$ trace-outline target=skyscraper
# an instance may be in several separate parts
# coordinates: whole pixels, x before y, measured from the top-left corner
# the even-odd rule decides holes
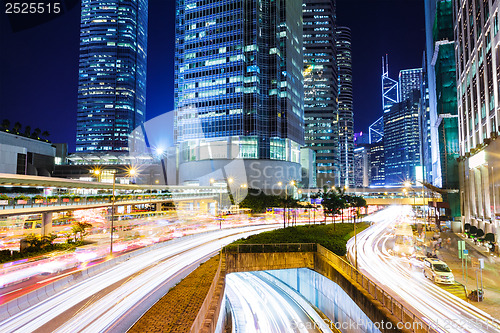
[[[351,41],[351,30],[347,27],[336,27],[337,62],[339,82],[338,107],[339,113],[339,154],[340,178],[341,186],[351,187],[354,186],[354,162],[353,158],[354,138],[353,99],[352,66]]]
[[[244,160],[250,187],[268,188],[300,177],[300,146],[304,144],[302,28],[302,0],[264,0],[259,2],[235,0],[215,1],[177,0],[176,5],[175,105],[175,140],[180,152],[179,179],[181,183],[192,180],[207,183],[206,175],[214,170],[223,168],[230,160]]]
[[[144,122],[146,106],[146,77],[148,0],[81,0],[81,11],[79,74],[76,152],[128,152],[128,135]]]
[[[328,182],[333,185],[340,186],[339,133],[339,119],[337,103],[338,89],[337,81],[338,77],[336,61],[335,40],[335,23],[336,17],[334,0],[303,0],[303,16],[304,24],[303,28],[304,48],[304,86],[305,102],[304,106],[305,120],[305,141],[307,146],[315,151],[316,157],[317,183],[320,187]]]
[[[375,143],[380,142],[383,140],[384,132],[384,123],[383,116],[379,118],[373,123],[369,126],[369,143]]]
[[[382,82],[382,100],[383,112],[388,112],[392,105],[400,101],[400,97],[399,86],[398,82],[389,77],[389,72],[388,55],[382,58],[382,74],[381,78]]]
[[[463,222],[474,226],[486,233],[495,233],[497,244],[500,236],[500,197],[499,193],[500,183],[500,141],[498,137],[500,130],[500,38],[499,29],[500,1],[474,1],[458,0],[452,2],[454,19],[455,52],[457,80],[458,121],[459,125],[459,149],[460,159],[459,166],[461,203],[464,210],[462,214]]]
[[[405,101],[392,105],[388,112],[384,113],[384,158],[385,186],[402,186],[404,182],[408,180],[415,183],[417,178],[416,167],[420,166],[420,148],[419,111],[420,91],[415,90]]]
[[[420,91],[422,86],[422,68],[418,68],[416,69],[411,69],[401,70],[399,74],[400,101],[404,101],[410,97],[414,90]]]
[[[452,217],[456,218],[460,217],[460,200],[458,192],[459,184],[458,164],[457,160],[459,156],[457,89],[456,76],[455,39],[453,28],[453,6],[452,1],[434,0],[425,0],[426,18],[427,78],[429,86],[429,109],[431,152],[432,169],[430,171],[432,184],[443,189],[442,196],[444,202],[448,203],[451,210]]]

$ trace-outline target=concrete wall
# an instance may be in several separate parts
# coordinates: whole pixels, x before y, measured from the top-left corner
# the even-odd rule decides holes
[[[379,323],[388,321],[388,320],[392,322],[395,328],[398,322],[398,321],[383,305],[383,304],[377,301],[359,286],[340,272],[329,263],[324,256],[317,254],[315,257],[314,270],[340,286],[341,289],[349,295],[349,296],[370,320],[373,322]],[[388,329],[380,331],[384,332],[401,332],[401,330],[393,329]]]
[[[291,253],[230,253],[226,255],[226,267],[227,273],[236,272],[272,270],[295,268],[314,268],[314,252],[295,252]]]
[[[356,333],[360,332],[359,327],[362,331],[367,332],[374,326],[372,321],[368,317],[351,298],[340,286],[324,276],[312,270],[303,268],[291,269],[267,271],[266,273],[275,277],[299,293],[309,302],[316,307],[331,320],[342,333]]]
[[[0,173],[4,173],[15,174],[17,173],[17,158],[18,154],[27,154],[27,149],[20,147],[7,144],[0,143]]]

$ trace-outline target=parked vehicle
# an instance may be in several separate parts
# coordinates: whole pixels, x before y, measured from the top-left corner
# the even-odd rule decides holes
[[[450,284],[454,284],[455,282],[454,276],[451,270],[446,263],[438,259],[430,258],[424,259],[424,267],[423,271],[425,277],[430,279],[437,283]]]

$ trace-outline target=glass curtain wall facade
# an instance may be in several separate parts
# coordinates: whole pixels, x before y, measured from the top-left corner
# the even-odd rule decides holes
[[[128,135],[145,121],[146,101],[147,32],[148,14],[148,0],[82,0],[81,5],[80,45],[76,152],[128,152]]]
[[[381,78],[382,82],[382,105],[384,113],[389,111],[392,105],[396,104],[400,101],[399,82],[389,77],[389,72],[388,55],[382,58],[382,74]]]
[[[463,222],[473,225],[487,233],[496,234],[497,250],[500,230],[500,143],[498,139],[500,114],[500,46],[499,21],[500,1],[483,0],[479,1],[461,0],[453,2],[455,53],[457,80],[457,92],[459,135],[459,151],[460,157],[459,168],[461,209]]]
[[[339,155],[340,177],[341,186],[348,187],[354,186],[354,129],[353,106],[352,60],[351,45],[351,30],[347,27],[336,27],[336,34],[337,62],[339,82],[338,106],[339,120]]]
[[[305,141],[307,146],[315,151],[316,155],[317,185],[321,187],[329,182],[331,185],[340,186],[341,172],[339,154],[339,118],[337,102],[338,92],[338,86],[337,81],[338,77],[336,60],[335,39],[336,10],[334,0],[303,0],[303,16],[304,24],[303,28],[304,48],[304,86],[305,102],[304,106],[305,120]]]
[[[432,177],[432,159],[431,148],[432,144],[430,127],[431,129],[430,114],[430,105],[428,77],[426,57],[426,52],[424,52],[422,64],[422,86],[419,107],[419,120],[421,148],[421,159],[422,171],[421,180],[429,184],[433,184]]]
[[[249,0],[176,0],[175,98],[175,140],[180,152],[180,163],[230,159],[272,160],[300,163],[300,146],[304,144],[302,28],[302,4],[300,0],[259,1]],[[218,149],[216,155],[208,153],[203,147],[238,146],[237,153],[232,149]]]
[[[399,74],[399,78],[400,96],[399,101],[403,102],[407,99],[411,98],[414,90],[420,91],[422,86],[422,68],[413,69],[401,70]]]
[[[414,90],[410,97],[403,102],[398,103],[392,106],[390,110],[384,114],[384,156],[385,186],[402,186],[405,181],[411,181],[414,185],[417,178],[416,167],[420,166],[420,144],[419,113],[420,91]]]

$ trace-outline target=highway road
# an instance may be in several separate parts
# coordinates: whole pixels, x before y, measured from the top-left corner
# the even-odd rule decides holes
[[[485,312],[444,290],[430,280],[424,277],[421,267],[410,264],[408,259],[394,256],[388,245],[392,240],[391,228],[398,223],[411,223],[410,214],[412,209],[407,206],[392,206],[369,217],[369,220],[374,222],[372,226],[357,235],[358,265],[359,269],[392,296],[397,299],[415,313],[419,314],[439,332],[476,332],[480,333],[489,332],[500,332],[500,322]],[[354,258],[354,239],[350,239],[347,245],[350,258]]]
[[[180,280],[179,274],[188,268],[194,266],[209,255],[215,253],[223,246],[239,238],[278,227],[265,225],[222,230],[181,239],[170,245],[141,254],[113,267],[106,271],[67,288],[47,299],[7,319],[0,323],[1,332],[124,332],[171,286]]]
[[[261,332],[270,333],[293,332],[332,332],[308,302],[299,294],[282,283],[278,284],[272,282],[276,278],[270,278],[263,272],[230,273],[226,279],[226,294],[231,306],[231,310],[233,318],[233,332]]]

